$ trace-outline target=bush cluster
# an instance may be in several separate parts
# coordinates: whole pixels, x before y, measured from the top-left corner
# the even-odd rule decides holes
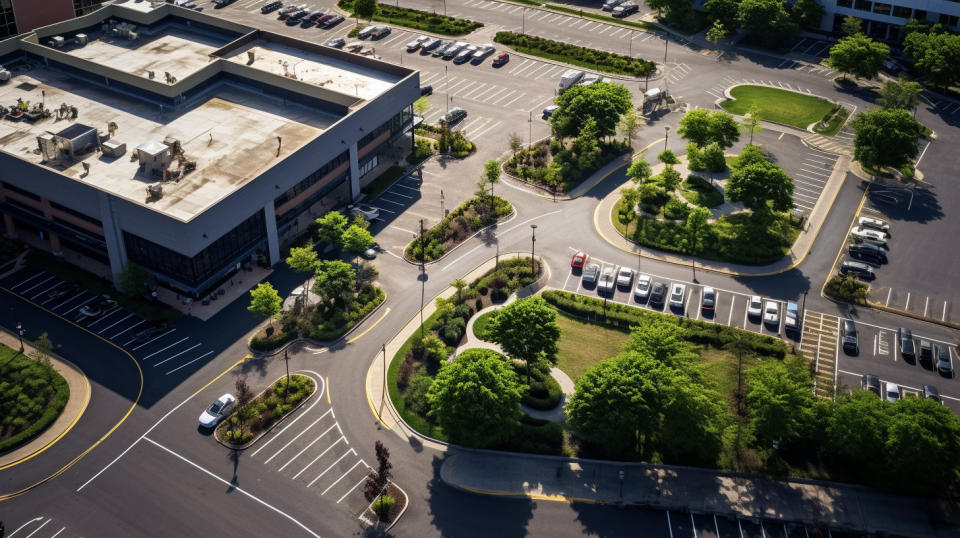
[[[524,406],[539,410],[550,410],[555,408],[559,403],[562,396],[562,390],[557,380],[550,375],[550,363],[539,363],[530,366],[530,379],[528,389],[523,395],[521,401]],[[518,375],[522,380],[526,381],[527,370],[524,365],[515,362],[514,367]]]
[[[651,322],[662,314],[623,304],[608,302],[605,309],[603,301],[598,299],[558,290],[546,290],[541,295],[546,301],[558,309],[571,315],[617,327],[625,328]],[[774,338],[722,325],[683,318],[679,318],[679,325],[683,330],[683,338],[694,343],[720,348],[729,343],[739,336],[743,338],[751,352],[761,356],[784,358],[787,351],[785,343]]]
[[[657,66],[654,62],[619,54],[564,43],[534,36],[511,32],[496,32],[494,42],[509,46],[517,51],[560,61],[571,64],[606,72],[641,77],[651,75],[655,72]]]
[[[357,298],[352,302],[350,310],[346,311],[340,307],[327,311],[323,311],[319,308],[314,312],[312,321],[314,326],[310,333],[310,338],[317,340],[326,341],[334,340],[351,329],[362,319],[383,302],[385,294],[381,287],[369,286],[358,294]]]
[[[511,174],[525,181],[545,186],[556,192],[568,192],[609,162],[630,149],[628,142],[617,140],[597,140],[593,137],[593,143],[588,148],[576,141],[567,149],[562,142],[554,139],[540,142],[517,152],[505,163],[505,169]]]
[[[714,187],[706,180],[696,175],[690,174],[681,186],[681,192],[684,198],[695,205],[708,208],[716,207],[720,205],[724,202],[724,197],[723,193]]]
[[[254,336],[250,342],[250,346],[253,350],[260,351],[266,351],[275,349],[292,340],[296,337],[296,332],[282,330],[268,336],[262,337]]]
[[[415,239],[405,248],[405,255],[409,260],[418,261],[432,261],[441,257],[448,251],[468,238],[477,231],[501,218],[510,214],[513,210],[509,202],[499,197],[492,197],[493,203],[491,212],[491,198],[487,196],[470,198],[452,211],[437,225],[424,232],[424,236]]]
[[[437,144],[432,140],[420,137],[415,139],[415,147],[413,151],[409,153],[406,159],[409,163],[414,164],[422,161],[432,155]]]
[[[65,379],[49,366],[14,352],[8,348],[4,348],[0,365],[0,425],[0,452],[4,452],[33,438],[49,426],[59,415],[69,399],[69,388]]]
[[[430,12],[379,3],[378,8],[373,20],[390,23],[438,34],[454,36],[464,35],[484,26],[483,23],[470,20],[445,16]],[[349,0],[340,0],[337,6],[353,14],[353,2]]]
[[[288,388],[286,376],[280,379],[246,406],[236,411],[229,419],[222,422],[219,428],[220,438],[228,442],[239,444],[246,443],[258,434],[270,428],[273,424],[295,408],[303,400],[313,392],[315,385],[312,379],[306,376],[298,375],[291,375]],[[241,433],[239,417],[243,418],[243,429]],[[287,391],[285,401],[284,396],[285,387]]]
[[[827,282],[824,291],[827,295],[850,302],[864,304],[866,299],[869,286],[867,284],[845,275],[840,275],[830,278]]]

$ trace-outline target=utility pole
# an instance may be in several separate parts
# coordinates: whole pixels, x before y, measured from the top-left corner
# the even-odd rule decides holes
[[[287,349],[284,349],[284,357],[286,372],[286,380],[284,394],[284,402],[286,402],[287,398],[288,391],[290,378],[289,369],[288,358],[288,354]]]
[[[24,351],[23,336],[25,332],[21,322],[17,322],[16,326],[17,334],[18,332],[20,346],[19,351],[22,354]]]
[[[421,283],[420,323],[421,342],[424,336],[423,317],[426,275],[425,272],[425,258],[424,235],[424,220],[420,218],[420,241],[421,251],[420,255],[421,261],[421,273],[420,277]]]
[[[633,57],[632,56],[632,43],[634,36],[634,32],[635,31],[631,30],[629,44],[629,56]]]
[[[667,150],[667,146],[669,134],[670,126],[665,126],[665,134],[664,151],[666,151]]]
[[[531,272],[535,274],[535,243],[536,239],[535,235],[535,231],[537,228],[537,224],[531,224],[532,234],[532,239],[531,262]]]
[[[528,124],[529,128],[528,139],[528,147],[532,145],[532,109],[529,113]]]
[[[441,218],[441,222],[445,216],[444,211],[444,194],[442,189],[441,188],[440,194],[440,198]]]
[[[667,37],[666,34],[664,38],[665,42],[665,47],[664,58],[663,62],[665,68],[666,67],[667,59],[667,54],[668,46],[669,42]]]
[[[381,403],[380,408],[378,412],[378,419],[382,414],[382,410],[385,398],[386,386],[386,374],[387,370],[386,359],[386,349],[385,344],[382,345],[383,367],[383,380],[381,396]]]
[[[525,6],[522,11],[522,29],[521,33],[525,35],[525,14],[527,9]]]

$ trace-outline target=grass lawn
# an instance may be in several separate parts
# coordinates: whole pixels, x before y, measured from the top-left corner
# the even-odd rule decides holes
[[[703,379],[723,396],[731,405],[735,404],[734,395],[738,384],[737,367],[737,360],[734,354],[720,349],[712,348],[706,348],[701,351],[700,355],[703,372]],[[757,363],[756,356],[744,355],[743,363],[744,383],[746,383],[745,373]]]
[[[474,321],[473,328],[473,332],[476,337],[482,340],[491,341],[487,334],[487,328],[493,316],[498,311],[494,310],[494,311],[487,312],[481,315]]]
[[[828,120],[822,123],[818,123],[814,128],[814,131],[825,136],[831,136],[836,135],[845,123],[849,115],[849,111],[845,108],[841,106],[835,107]]]
[[[13,449],[31,440],[45,430],[59,415],[69,399],[69,388],[65,379],[48,365],[0,344],[0,410],[0,414],[3,418],[0,424],[0,453]]]
[[[624,344],[630,338],[627,331],[614,329],[603,325],[584,321],[560,312],[557,317],[557,323],[561,330],[561,335],[558,345],[558,361],[557,366],[574,380],[578,378],[589,368],[600,361],[614,356],[621,352]]]
[[[681,193],[686,200],[695,205],[708,208],[712,208],[722,204],[724,200],[723,194],[713,186],[711,185],[709,181],[699,176],[690,175],[679,187]]]
[[[721,103],[722,107],[728,112],[739,115],[743,115],[749,112],[753,107],[757,108],[759,114],[763,119],[791,125],[804,130],[810,125],[820,120],[833,110],[833,104],[821,98],[780,89],[748,85],[732,88],[731,93],[735,100]]]

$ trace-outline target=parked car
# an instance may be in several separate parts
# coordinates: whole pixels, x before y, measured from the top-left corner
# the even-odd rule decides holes
[[[712,287],[703,287],[701,301],[701,306],[703,310],[712,311],[715,309],[716,299],[716,290]]]
[[[79,312],[81,316],[89,318],[97,317],[113,308],[117,306],[117,301],[112,299],[109,295],[104,295],[99,298],[83,306]]]
[[[887,234],[875,229],[858,226],[851,229],[851,235],[862,240],[867,240],[885,244],[888,238]]]
[[[865,280],[872,280],[877,276],[869,265],[863,263],[851,261],[843,261],[839,269],[839,274],[853,276]]]
[[[326,14],[322,11],[313,11],[303,19],[304,24],[315,24],[321,18]]]
[[[361,255],[364,259],[371,260],[375,259],[378,252],[378,248],[372,247],[365,250]]]
[[[938,344],[936,347],[937,369],[940,374],[952,378],[953,376],[953,368],[949,348],[945,345]]]
[[[794,302],[787,302],[786,305],[784,319],[784,329],[788,332],[799,332],[801,328],[798,305]]]
[[[422,45],[431,40],[432,39],[428,36],[421,35],[415,40],[411,42],[406,45],[407,52],[414,52],[418,50]]]
[[[599,276],[600,271],[600,267],[597,263],[592,263],[585,266],[583,270],[582,281],[584,285],[592,284],[596,284]]]
[[[671,288],[669,303],[671,308],[681,309],[684,307],[686,290],[684,284],[674,283]]]
[[[324,19],[321,25],[325,28],[330,28],[337,25],[345,20],[343,16],[335,13],[332,17]]]
[[[433,93],[433,89],[432,85],[425,85],[420,88],[420,95],[423,96],[427,96],[432,94]]]
[[[549,119],[555,112],[555,111],[559,109],[559,105],[552,105],[545,107],[542,111],[542,119]]]
[[[462,64],[467,62],[471,59],[473,55],[479,48],[473,45],[468,45],[460,50],[453,59],[453,63],[458,64]]]
[[[509,60],[509,54],[506,52],[502,52],[493,59],[492,64],[493,67],[500,67],[506,64]]]
[[[621,267],[617,273],[616,283],[618,287],[628,288],[631,286],[633,279],[633,272],[630,268],[626,267]]]
[[[335,48],[343,48],[346,43],[345,39],[342,37],[338,37],[329,40],[323,43],[323,45]]]
[[[571,260],[571,269],[583,269],[584,266],[589,258],[587,254],[582,251],[577,251],[573,256]]]
[[[639,6],[632,2],[627,2],[619,5],[612,10],[612,17],[622,18],[626,17],[634,13],[638,12]]]
[[[464,49],[469,44],[465,42],[455,42],[444,51],[442,56],[444,60],[451,60]]]
[[[459,107],[455,107],[450,109],[444,117],[444,121],[445,121],[447,125],[453,125],[463,120],[467,115],[467,111],[464,109]]]
[[[929,365],[932,369],[934,365],[934,351],[932,342],[921,338],[919,341],[919,358],[921,365],[925,366]]]
[[[203,411],[199,418],[199,423],[202,428],[214,428],[220,421],[231,413],[235,405],[235,397],[231,394],[224,394]]]
[[[902,398],[902,391],[898,384],[888,382],[886,385],[885,398],[888,402],[896,402]]]
[[[763,302],[760,296],[755,295],[750,297],[748,304],[747,311],[749,317],[754,318],[759,318],[762,314]]]
[[[374,27],[374,29],[369,36],[371,40],[378,40],[383,38],[390,34],[392,30],[389,26],[378,25]]]
[[[432,50],[432,56],[437,57],[442,57],[448,47],[449,48],[455,45],[455,42],[451,40],[441,40],[437,46]]]
[[[614,291],[615,281],[615,276],[616,268],[613,266],[607,266],[603,268],[598,284],[598,291],[602,293],[604,292],[608,292],[612,293]]]
[[[268,3],[261,7],[261,14],[265,14],[275,10],[280,9],[283,5],[281,1],[274,1]]]
[[[584,77],[584,71],[573,69],[567,69],[561,76],[558,86],[558,91],[562,93],[564,91],[579,82]]]
[[[303,8],[304,6],[289,5],[279,10],[278,15],[278,20],[283,20],[291,14]]]
[[[81,287],[78,283],[71,283],[64,286],[60,286],[49,291],[39,300],[42,302],[47,302],[61,299],[80,291]]]
[[[579,85],[588,86],[596,83],[600,81],[600,76],[595,74],[587,74],[580,80]]]
[[[841,322],[841,340],[843,351],[849,355],[859,355],[858,332],[854,321],[846,319]]]
[[[939,403],[942,403],[941,397],[939,391],[936,386],[930,385],[923,385],[923,394],[924,398],[930,399],[934,400]]]
[[[299,23],[305,17],[310,13],[306,9],[302,9],[288,15],[286,19],[286,24],[289,26],[293,26]]]
[[[317,25],[320,26],[325,26],[329,20],[335,17],[337,15],[334,13],[329,13],[320,17],[317,21]]]
[[[780,317],[779,304],[777,301],[769,300],[765,303],[763,319],[765,324],[779,328]]]
[[[854,258],[878,265],[884,264],[888,262],[887,251],[883,248],[875,244],[865,242],[863,243],[853,243],[849,245],[848,250],[849,254]]]
[[[900,205],[904,201],[900,193],[896,191],[886,190],[870,190],[869,193],[870,198],[875,202],[890,205]]]
[[[343,47],[343,49],[349,52],[357,52],[364,48],[365,44],[362,42],[357,41],[353,42],[346,43]]]
[[[885,221],[881,219],[868,217],[859,217],[857,222],[859,227],[864,228],[870,228],[889,234],[890,225]]]
[[[649,299],[649,304],[656,306],[662,306],[664,302],[665,294],[666,296],[666,285],[660,282],[655,282],[652,287],[650,292]]]
[[[491,44],[484,44],[479,46],[472,56],[472,64],[478,64],[486,58],[495,52],[495,46]]]
[[[863,374],[861,381],[861,389],[868,390],[872,392],[878,396],[881,396],[881,383],[878,376],[871,374]]]
[[[435,49],[440,45],[441,41],[439,38],[428,37],[428,39],[421,44],[421,54],[431,51]]]
[[[605,0],[602,5],[602,11],[612,11],[616,7],[625,2],[627,0]]]
[[[634,292],[635,295],[638,300],[645,300],[649,297],[651,290],[651,279],[649,275],[645,274],[640,274],[636,280],[636,286]]]
[[[912,332],[908,329],[902,327],[898,329],[898,336],[901,356],[905,359],[915,360],[916,354],[915,345],[912,336]]]
[[[377,27],[377,25],[368,25],[360,30],[357,34],[356,37],[360,39],[365,39],[371,36],[374,31]]]
[[[350,215],[362,215],[365,220],[371,221],[379,217],[380,213],[379,209],[373,206],[366,204],[354,204],[346,206],[349,211]]]

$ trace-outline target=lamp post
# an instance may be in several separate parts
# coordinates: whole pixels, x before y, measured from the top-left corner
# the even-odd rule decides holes
[[[387,370],[386,365],[386,348],[385,344],[382,344],[383,368],[383,381],[381,395],[381,403],[380,408],[378,412],[378,419],[382,414],[382,409],[384,402],[385,398],[386,386],[386,374]]]
[[[24,330],[21,322],[17,322],[16,327],[17,332],[19,337],[20,347],[19,352],[22,353],[24,352],[23,336],[25,331]]]
[[[667,146],[669,134],[670,126],[665,126],[665,134],[664,151],[666,151],[667,150]]]
[[[445,18],[447,16],[446,7],[446,0],[444,0],[443,3],[444,14]]]
[[[631,29],[629,44],[629,56],[632,57],[632,42],[634,38],[635,32]]]
[[[667,54],[668,46],[669,42],[667,37],[666,34],[664,38],[665,42],[665,47],[664,58],[663,62],[665,66],[667,62]]]
[[[445,98],[446,111],[448,114],[449,110],[449,100],[450,102],[449,93],[449,87],[447,78],[448,66],[444,65],[444,84],[446,99]]]
[[[532,146],[532,109],[529,113],[528,124],[529,127],[528,132],[528,146]]]
[[[535,232],[537,228],[537,224],[531,224],[530,226],[532,230],[532,239],[531,260],[531,273],[535,272],[535,245],[536,239]]]
[[[441,188],[440,195],[440,201],[441,217],[441,221],[442,221],[445,215],[444,214],[444,194],[442,189]]]
[[[522,11],[522,29],[521,33],[525,35],[525,14],[527,9],[525,6]]]

